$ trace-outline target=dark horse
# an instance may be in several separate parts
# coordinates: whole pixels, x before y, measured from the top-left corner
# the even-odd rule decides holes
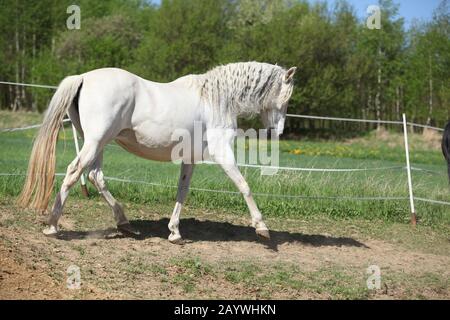
[[[449,121],[446,126],[444,132],[442,140],[442,151],[447,162],[448,170],[449,184],[450,182],[450,121]]]

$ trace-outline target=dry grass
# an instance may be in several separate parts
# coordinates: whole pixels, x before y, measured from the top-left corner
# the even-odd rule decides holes
[[[375,144],[384,143],[391,148],[400,148],[404,149],[404,138],[403,133],[397,132],[389,131],[382,127],[378,130],[375,130],[367,136],[349,139],[344,143],[349,144],[357,143],[366,146],[368,146]],[[414,150],[432,151],[439,150],[441,145],[442,135],[441,133],[435,130],[425,129],[421,134],[408,132],[409,143],[411,148]]]
[[[35,112],[26,112],[22,111],[16,112],[4,111],[0,111],[0,129],[5,129],[14,128],[32,125],[41,123],[44,116]]]

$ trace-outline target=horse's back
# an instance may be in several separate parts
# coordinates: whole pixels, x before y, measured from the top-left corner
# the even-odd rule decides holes
[[[136,93],[136,89],[139,85],[142,79],[135,75],[125,70],[116,68],[103,68],[101,69],[97,69],[86,73],[82,75],[83,79],[83,95],[87,104],[93,104],[97,103],[102,104],[109,104],[110,106],[114,106],[124,102],[125,99],[133,97]]]
[[[176,142],[172,140],[172,136],[180,129],[193,132],[194,122],[202,120],[202,108],[200,108],[200,98],[195,86],[195,77],[184,77],[169,83],[159,83],[148,81],[125,70],[114,68],[104,68],[91,71],[83,74],[83,83],[79,97],[79,117],[85,139],[99,140],[103,144],[115,140],[128,151],[144,158],[163,161],[171,161],[171,151]]]

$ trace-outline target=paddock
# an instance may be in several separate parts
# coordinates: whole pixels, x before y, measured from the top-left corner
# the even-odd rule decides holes
[[[40,233],[43,216],[31,211],[19,209],[13,204],[23,182],[32,141],[37,129],[33,127],[26,130],[3,131],[0,137],[2,152],[0,159],[2,289],[0,295],[4,297],[57,298],[281,298],[361,299],[449,298],[449,255],[448,228],[449,224],[448,187],[445,164],[438,146],[439,133],[428,139],[418,134],[409,135],[413,197],[418,220],[417,227],[410,226],[411,212],[403,134],[376,131],[364,137],[338,141],[300,141],[288,140],[280,142],[280,167],[285,167],[274,176],[261,176],[259,167],[241,165],[241,170],[249,183],[272,232],[272,242],[260,242],[251,229],[245,202],[215,164],[198,165],[180,227],[186,242],[180,246],[169,244],[167,226],[176,192],[179,167],[169,163],[160,163],[139,159],[112,143],[105,150],[105,174],[111,191],[123,204],[133,226],[142,233],[139,239],[126,238],[116,231],[109,209],[89,184],[89,198],[84,197],[79,187],[75,188],[62,220],[62,230],[58,238],[47,238]],[[57,147],[57,172],[61,174],[76,151],[70,123],[66,123]],[[2,129],[39,124],[42,116],[35,114],[25,114],[18,117],[2,112]],[[368,267],[377,265],[382,273],[380,289],[370,290],[367,285]],[[76,290],[67,288],[68,268],[73,265],[79,267],[81,274],[81,288]],[[62,177],[58,174],[56,188],[60,185]],[[122,170],[124,162],[129,168]]]

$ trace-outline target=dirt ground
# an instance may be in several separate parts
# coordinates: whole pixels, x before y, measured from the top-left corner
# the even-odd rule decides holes
[[[0,299],[212,299],[216,298],[245,299],[450,299],[450,239],[446,232],[423,227],[413,230],[410,226],[369,221],[334,221],[323,218],[312,219],[267,219],[272,238],[270,242],[258,240],[248,222],[248,217],[234,214],[214,213],[187,208],[182,216],[180,229],[186,243],[174,246],[167,241],[169,207],[128,206],[127,212],[132,224],[142,235],[138,238],[126,238],[116,231],[109,209],[97,200],[74,200],[68,203],[59,236],[55,238],[46,237],[41,233],[43,216],[16,208],[11,199],[0,202]],[[71,265],[79,266],[81,273],[81,289],[67,289],[67,268]],[[381,288],[369,291],[366,282],[368,276],[367,267],[377,265],[381,271]]]

